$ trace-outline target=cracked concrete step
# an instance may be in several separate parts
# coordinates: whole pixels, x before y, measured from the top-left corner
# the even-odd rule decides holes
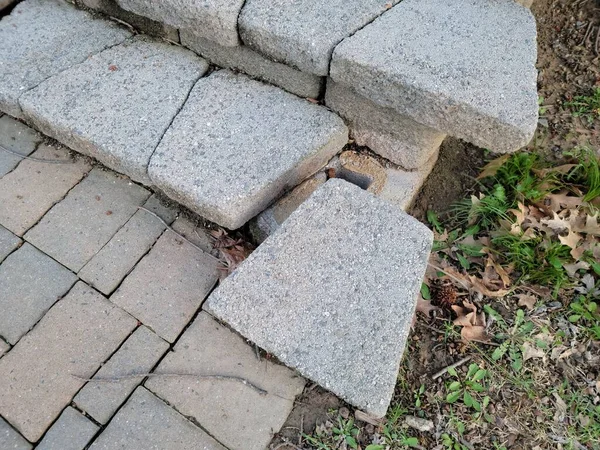
[[[0,21],[0,84],[0,109],[17,118],[23,117],[18,102],[20,96],[49,77],[85,60],[91,55],[121,42],[131,36],[130,32],[112,22],[96,19],[89,13],[79,10],[62,0],[26,0],[16,6],[12,13]]]
[[[512,0],[477,1],[451,0],[404,0],[336,47],[332,59],[330,75],[333,81],[353,89],[359,94],[386,108],[390,108],[427,126],[497,152],[514,151],[528,144],[536,128],[538,115],[536,80],[536,28],[535,21],[530,11]]]
[[[169,44],[153,41],[144,37],[136,37],[122,44],[92,56],[88,60],[49,79],[21,97],[20,102],[24,114],[39,130],[81,153],[94,157],[107,166],[144,184],[151,184],[147,174],[147,167],[151,156],[167,128],[184,103],[193,85],[207,70],[208,64],[192,52]]]
[[[400,362],[410,327],[416,300],[425,270],[433,238],[429,229],[397,208],[352,184],[339,179],[332,179],[323,185],[305,202],[229,277],[211,295],[203,307],[209,312],[304,376],[318,383],[355,406],[379,418],[385,414],[393,393]]]
[[[275,87],[223,70],[198,81],[183,108],[169,128],[151,159],[148,172],[152,182],[169,196],[204,217],[230,229],[239,228],[287,190],[293,187],[323,167],[347,142],[348,129],[340,118],[323,107],[306,101]]]

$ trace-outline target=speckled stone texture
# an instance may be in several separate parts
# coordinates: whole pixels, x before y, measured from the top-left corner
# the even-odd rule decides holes
[[[358,187],[340,179],[331,179],[321,187],[284,222],[280,229],[270,237],[229,277],[210,296],[204,308],[281,361],[367,413],[380,417],[385,414],[392,396],[400,363],[433,238],[431,231],[410,216]]]
[[[325,2],[318,0],[246,0],[239,18],[240,34],[244,43],[254,49],[274,59],[285,63],[305,72],[323,76],[328,74],[331,55],[336,45],[345,38],[351,35],[388,9],[390,5],[395,4],[400,0],[332,0]]]
[[[28,442],[16,431],[7,423],[0,417],[0,448],[4,449],[19,450],[30,450],[33,446]]]
[[[425,125],[497,152],[514,151],[528,144],[536,130],[538,114],[536,80],[536,24],[531,12],[511,0],[405,0],[337,46],[333,55],[330,76],[334,81],[348,86],[381,106],[391,108]]]
[[[237,25],[238,17],[245,0],[116,0],[121,7],[142,16],[182,29],[188,29],[205,38],[213,40],[224,46],[235,46],[239,44]]]
[[[65,71],[41,84],[36,88],[21,97],[20,103],[26,117],[41,131],[79,152],[94,157],[107,166],[144,184],[150,183],[146,170],[150,157],[173,118],[182,106],[194,84],[208,68],[208,63],[191,52],[176,46],[139,37],[91,57],[84,63]]]
[[[20,119],[22,115],[18,102],[20,96],[49,77],[85,60],[91,55],[121,42],[131,36],[130,32],[114,23],[94,18],[89,13],[79,10],[62,0],[26,0],[19,4],[8,17],[4,17],[0,23],[0,106],[0,110]]]
[[[153,183],[169,196],[204,217],[229,229],[238,229],[283,193],[317,171],[347,143],[347,128],[340,118],[323,107],[298,98],[278,88],[223,70],[198,81],[182,110],[168,130],[151,159],[148,171]]]
[[[41,450],[79,450],[84,449],[100,428],[78,411],[69,406],[63,412],[57,420],[48,431],[36,449]]]

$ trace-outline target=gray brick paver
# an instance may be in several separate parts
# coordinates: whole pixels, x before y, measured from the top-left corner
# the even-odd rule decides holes
[[[75,376],[86,378],[91,377],[104,361],[109,357],[136,326],[136,320],[83,283],[79,281],[65,297],[55,304],[30,333],[25,336],[10,352],[0,359],[0,415],[6,419],[30,441],[37,441],[71,401],[73,397],[85,382]]]
[[[0,449],[7,450],[28,450],[32,448],[32,445],[18,433],[10,427],[11,426],[0,417]]]
[[[31,154],[36,148],[38,144],[42,140],[42,136],[37,132],[14,118],[5,115],[0,118],[0,146],[17,153],[27,156]],[[0,149],[0,177],[2,177],[15,168],[23,159],[17,156]]]
[[[22,240],[18,237],[2,226],[0,224],[0,263],[21,244]]]
[[[69,406],[63,412],[57,420],[47,432],[40,443],[36,446],[36,450],[83,450],[100,428],[74,408]]]

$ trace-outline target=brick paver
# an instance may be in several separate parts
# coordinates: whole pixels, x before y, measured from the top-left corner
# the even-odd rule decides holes
[[[20,238],[16,236],[8,230],[0,225],[0,263],[13,251],[17,248],[22,242]]]
[[[150,372],[163,354],[168,350],[170,345],[143,325],[137,329],[101,369],[97,373],[94,378],[109,378],[117,376],[125,376],[133,374]],[[144,377],[126,379],[122,381],[107,383],[89,381],[74,399],[76,405],[100,423],[106,424],[119,407],[123,403]]]
[[[38,450],[82,450],[87,445],[97,432],[99,427],[78,411],[71,407],[67,407],[46,434],[40,443],[36,448]]]
[[[0,179],[0,223],[17,235],[21,236],[32,226],[57,202],[63,198],[72,187],[78,183],[91,168],[90,164],[83,159],[79,158],[71,164],[58,164],[42,163],[30,160],[24,160],[11,172]],[[59,160],[69,160],[69,153],[66,149],[42,144],[32,156],[40,159]]]
[[[226,450],[222,446],[207,434],[143,387],[139,387],[126,404],[116,415],[107,427],[89,449],[94,450],[149,449],[190,450]]]
[[[112,237],[131,217],[150,195],[148,191],[125,178],[95,167],[81,183],[71,190],[64,200],[53,207],[36,226],[27,232],[25,239],[75,272],[79,271]]]
[[[13,345],[30,329],[34,326],[58,299],[68,292],[77,279],[73,273],[26,242],[22,247],[10,255],[0,266],[0,335]]]
[[[0,360],[0,415],[6,419],[30,441],[37,441],[78,391],[86,383],[75,376],[90,378],[100,366],[111,355],[137,324],[133,318],[92,289],[80,282],[43,317],[33,330],[20,340],[18,344]]]
[[[0,417],[0,449],[21,450],[28,450],[32,448],[32,445],[28,442],[13,429]]]
[[[40,134],[13,118],[6,115],[0,118],[0,146],[12,151],[26,156],[31,154],[35,149],[42,138]],[[0,178],[12,170],[24,159],[0,149]]]

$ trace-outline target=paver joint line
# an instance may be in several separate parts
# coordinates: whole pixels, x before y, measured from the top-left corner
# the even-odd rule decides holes
[[[21,154],[8,149],[0,145],[0,149],[6,152],[14,155],[22,159],[24,159],[42,163],[57,164],[73,164],[75,161],[71,159],[67,160],[53,160],[33,157]]]

